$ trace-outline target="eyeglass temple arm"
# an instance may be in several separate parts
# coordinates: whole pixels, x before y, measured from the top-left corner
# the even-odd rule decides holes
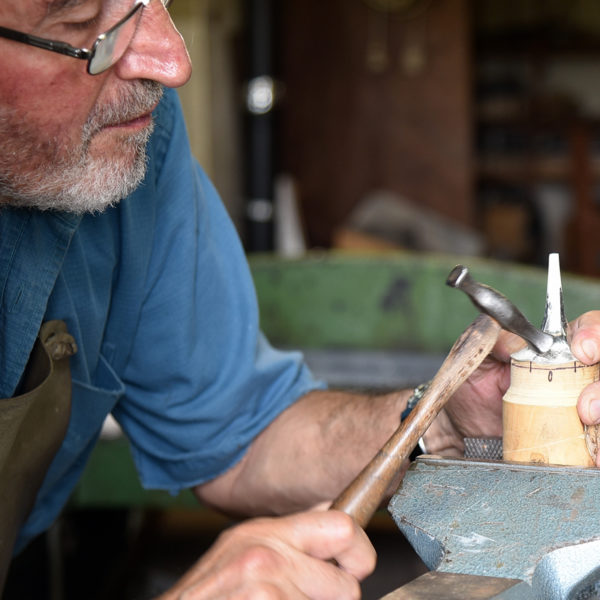
[[[15,41],[20,42],[76,58],[86,60],[90,58],[92,53],[88,50],[75,48],[68,44],[63,42],[42,39],[32,35],[5,28],[0,26],[0,36]]]

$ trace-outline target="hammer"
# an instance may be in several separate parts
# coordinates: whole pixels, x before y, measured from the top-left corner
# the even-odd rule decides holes
[[[336,499],[331,508],[345,512],[354,518],[361,527],[365,528],[383,500],[394,478],[424,433],[452,395],[477,368],[495,345],[501,328],[497,321],[482,313],[476,318],[455,343],[419,402],[395,432],[362,471]]]

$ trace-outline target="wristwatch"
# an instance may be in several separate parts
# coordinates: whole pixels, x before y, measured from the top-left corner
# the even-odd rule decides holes
[[[422,398],[429,386],[432,381],[428,381],[417,386],[413,391],[407,402],[406,408],[404,410],[401,415],[401,421],[404,421],[417,404]]]
[[[406,408],[404,410],[401,415],[401,422],[405,420],[418,403],[423,397],[431,382],[431,380],[417,386],[413,391],[407,402]],[[423,455],[427,453],[422,436],[418,441],[418,447]],[[411,456],[411,461],[418,453],[416,447]]]

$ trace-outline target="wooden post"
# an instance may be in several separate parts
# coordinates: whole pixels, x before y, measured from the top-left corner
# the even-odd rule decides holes
[[[595,453],[588,448],[585,428],[578,416],[577,401],[582,390],[589,384],[599,380],[599,363],[588,367],[575,359],[569,348],[566,335],[567,325],[564,311],[558,254],[550,254],[549,259],[546,308],[542,330],[554,337],[554,342],[548,351],[538,354],[530,348],[524,349],[511,356],[511,385],[503,399],[503,459],[510,461],[581,466],[595,466]]]
[[[594,466],[595,462],[586,444],[584,427],[579,418],[576,406],[578,397],[583,388],[599,378],[599,365],[586,366],[577,361],[557,364],[548,364],[516,360],[511,360],[511,386],[504,397],[503,406],[503,459],[509,461],[585,466]]]

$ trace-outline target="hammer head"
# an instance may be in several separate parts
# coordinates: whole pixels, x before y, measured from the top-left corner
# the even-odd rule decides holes
[[[600,470],[591,468],[543,466],[502,462],[449,459],[425,456],[417,459],[405,476],[389,507],[395,522],[428,567],[438,571],[524,580],[537,589],[554,589],[569,578],[571,587],[593,576],[600,579]],[[570,597],[559,594],[539,597],[559,598]]]
[[[474,280],[470,275],[467,268],[458,264],[451,272],[446,281],[447,285],[461,290],[467,294],[473,303],[482,313],[487,314],[496,320],[505,329],[518,335],[528,342],[530,346],[538,352],[544,353],[550,350],[554,342],[553,336],[534,327],[513,303],[505,296],[493,288]]]

